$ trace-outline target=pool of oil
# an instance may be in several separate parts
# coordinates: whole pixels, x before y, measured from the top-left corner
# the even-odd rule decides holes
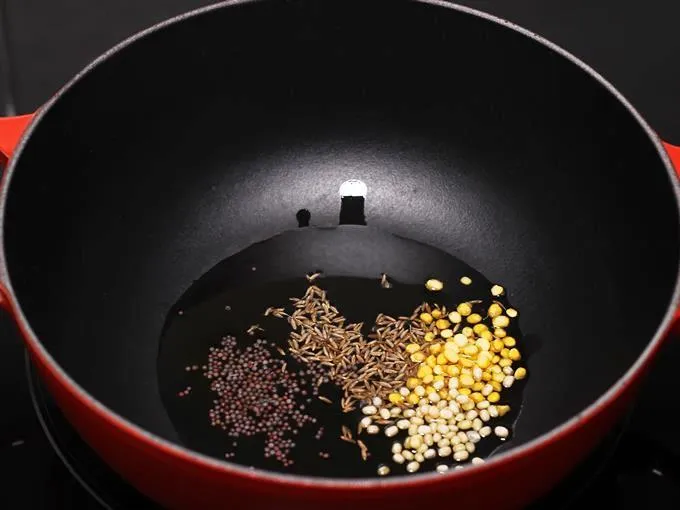
[[[245,333],[252,324],[259,324],[263,331],[258,335],[285,349],[290,328],[285,320],[262,315],[267,307],[284,307],[291,312],[289,297],[302,297],[308,285],[305,274],[321,271],[322,275],[313,283],[326,290],[330,301],[349,322],[364,322],[363,334],[369,334],[379,312],[393,316],[408,315],[424,301],[448,306],[473,299],[491,300],[489,290],[492,283],[460,260],[435,248],[384,233],[342,229],[337,241],[357,239],[356,251],[346,244],[324,253],[323,247],[337,238],[333,232],[296,232],[282,242],[280,236],[270,242],[265,241],[223,261],[193,284],[170,311],[161,338],[157,367],[162,400],[181,441],[186,447],[217,458],[251,467],[310,476],[346,478],[377,477],[377,467],[383,463],[390,466],[392,476],[406,473],[405,467],[391,462],[391,444],[397,439],[363,433],[359,436],[371,454],[364,462],[357,446],[340,439],[342,426],[346,425],[355,435],[361,412],[343,413],[340,407],[341,391],[331,383],[322,385],[320,393],[332,401],[330,405],[316,398],[300,397],[306,412],[317,419],[317,423],[305,425],[295,436],[296,446],[289,455],[295,464],[285,468],[275,459],[264,457],[264,437],[232,438],[225,431],[211,426],[208,414],[215,398],[200,367],[206,364],[210,347],[217,346],[225,335],[234,335],[241,348],[258,337]],[[512,405],[512,411],[491,423],[511,427],[521,409],[523,381],[502,393],[503,402]],[[502,443],[490,436],[477,444],[476,456],[487,457]],[[444,291],[436,293],[428,292],[422,283],[430,276],[437,276],[445,282]],[[420,471],[433,470],[438,463],[454,464],[450,456],[447,460],[436,458],[423,464]],[[288,355],[282,356],[277,349],[272,349],[273,356],[286,359],[289,369],[303,368]],[[459,282],[461,276],[470,276],[474,282],[467,287]],[[390,289],[381,285],[381,273],[389,275]],[[361,257],[377,246],[381,247],[368,260]],[[511,334],[522,341],[516,320]],[[301,239],[315,255],[300,249]],[[337,251],[349,256],[346,267]],[[177,395],[188,387],[192,389],[185,397]],[[288,252],[286,247],[299,251],[299,257]],[[200,370],[188,371],[184,367],[197,365]]]

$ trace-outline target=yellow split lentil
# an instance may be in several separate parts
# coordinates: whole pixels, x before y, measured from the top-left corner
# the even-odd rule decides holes
[[[473,313],[468,316],[467,317],[467,322],[471,324],[475,324],[479,323],[482,319],[481,315],[480,315],[476,313]]]
[[[470,304],[468,303],[463,303],[459,304],[456,310],[461,316],[467,316],[471,314],[472,312],[472,308]]]
[[[420,314],[420,319],[423,323],[428,324],[432,323],[434,319],[430,313],[425,312],[425,313]]]
[[[449,328],[451,324],[448,320],[444,319],[440,319],[436,321],[435,325],[439,330],[443,330]]]

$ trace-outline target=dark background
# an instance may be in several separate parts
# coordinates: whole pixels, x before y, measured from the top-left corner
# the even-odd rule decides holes
[[[622,92],[666,141],[680,145],[680,21],[680,0],[624,0],[469,0],[459,2],[513,21],[557,43],[593,67]],[[2,22],[0,52],[0,114],[27,113],[34,110],[91,60],[116,43],[137,31],[176,14],[216,2],[205,0],[0,0]],[[66,508],[77,510],[89,496],[73,490],[74,483],[50,450],[34,416],[23,374],[23,349],[14,328],[6,317],[0,317],[0,419],[0,508],[37,509]],[[659,410],[675,391],[675,375],[680,357],[680,341],[664,347],[633,419],[632,428],[647,430],[648,426],[660,427],[656,438],[678,456],[680,450],[669,416]],[[654,495],[637,492],[630,500],[631,506],[640,503],[659,508],[654,502]],[[675,407],[675,399],[671,397],[670,406]]]
[[[680,36],[680,2],[672,0],[465,0],[460,3],[500,16],[527,28],[562,46],[593,67],[618,88],[641,112],[660,135],[669,141],[680,144]],[[11,66],[10,84],[17,113],[31,112],[91,60],[116,43],[142,29],[176,14],[216,2],[206,0],[4,0],[6,35]]]

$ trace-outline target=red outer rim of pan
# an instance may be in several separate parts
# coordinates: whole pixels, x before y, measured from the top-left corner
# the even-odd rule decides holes
[[[200,454],[168,441],[139,427],[106,407],[91,396],[60,367],[40,342],[28,323],[14,294],[5,263],[3,230],[0,234],[2,246],[0,253],[0,281],[6,281],[9,306],[33,355],[50,370],[58,382],[67,388],[94,413],[128,435],[177,459],[214,472],[282,486],[320,488],[339,490],[370,490],[394,485],[411,487],[457,477],[481,474],[531,455],[547,444],[559,441],[595,417],[614,402],[629,389],[655,355],[673,326],[674,317],[680,305],[680,274],[677,274],[673,295],[665,314],[653,337],[643,352],[622,377],[593,403],[579,413],[552,430],[522,445],[490,458],[485,464],[469,466],[466,470],[452,470],[447,474],[429,473],[399,476],[385,480],[316,478],[283,474],[257,469],[251,469]],[[571,54],[547,40],[510,22],[486,13],[442,0],[411,0],[416,2],[453,10],[481,18],[521,34],[541,44],[579,67],[603,86],[624,105],[646,133],[666,168],[670,184],[674,190],[678,209],[678,227],[680,231],[680,184],[662,142],[633,106],[608,82],[594,70]],[[132,36],[103,54],[74,77],[37,112],[18,144],[3,179],[0,194],[0,228],[2,227],[8,190],[14,170],[31,132],[62,94],[92,70],[117,52],[146,36],[185,19],[230,6],[256,2],[261,0],[228,0],[169,19]]]

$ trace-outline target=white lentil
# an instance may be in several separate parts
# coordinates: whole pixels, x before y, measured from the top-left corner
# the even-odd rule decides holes
[[[450,455],[451,455],[452,451],[451,447],[447,446],[443,446],[445,447],[440,447],[437,452],[440,457],[446,457]]]
[[[459,381],[457,377],[451,377],[448,382],[448,386],[450,390],[453,389],[457,389],[459,386]]]
[[[466,413],[466,419],[471,421],[478,417],[478,412],[475,410],[471,410]]]
[[[427,425],[420,425],[417,430],[418,434],[422,435],[423,437],[426,433],[427,434],[431,433],[431,430],[429,426]]]
[[[406,467],[406,469],[409,473],[413,473],[419,470],[420,466],[421,465],[417,462],[409,462]]]
[[[453,452],[465,451],[466,449],[466,444],[464,443],[459,443],[452,448]]]
[[[490,420],[490,415],[488,410],[484,409],[482,409],[479,413],[479,418],[484,422],[486,422]]]
[[[414,457],[414,455],[411,451],[407,450],[403,450],[401,454],[405,460],[411,461]]]
[[[390,418],[391,416],[390,412],[388,409],[384,408],[382,409],[380,409],[379,414],[382,419],[386,420]]]
[[[451,445],[454,446],[461,443],[461,442],[460,438],[456,435],[455,435],[451,437],[450,442]]]
[[[494,328],[503,329],[508,327],[510,322],[510,320],[507,316],[503,315],[499,315],[499,316],[493,318],[492,321]]]
[[[399,464],[403,464],[405,461],[405,457],[400,453],[396,453],[392,456],[392,460],[396,463]]]
[[[409,436],[413,436],[417,434],[417,431],[418,425],[412,424],[408,427],[408,432]]]
[[[406,397],[410,394],[410,390],[408,388],[404,387],[403,387],[401,388],[400,388],[399,392],[402,396]]]
[[[504,288],[497,284],[491,287],[491,293],[494,297],[498,297],[502,295],[504,292]]]
[[[435,457],[436,457],[437,453],[436,449],[430,448],[424,452],[423,457],[426,459],[431,459]]]
[[[496,426],[494,429],[494,434],[498,437],[502,439],[503,439],[507,438],[509,434],[509,430],[506,427],[502,426]]]
[[[422,436],[418,435],[413,435],[415,436],[411,436],[411,438],[410,445],[411,449],[417,449],[421,446],[422,442]]]
[[[424,440],[425,445],[430,446],[432,446],[434,443],[433,435],[431,434],[425,434],[423,442]]]
[[[483,426],[483,421],[479,418],[475,418],[472,422],[472,429],[475,431],[479,431]]]
[[[450,407],[446,408],[445,408],[440,411],[440,417],[446,420],[448,420],[452,418],[454,414]]]
[[[508,308],[506,311],[506,313],[509,317],[514,318],[518,316],[518,312],[516,309],[512,308]]]
[[[423,444],[421,444],[417,450],[417,452],[423,454],[428,448],[428,444],[427,446],[424,442]]]
[[[479,433],[482,438],[487,437],[492,434],[492,430],[490,426],[483,426],[479,431]]]
[[[441,423],[437,425],[437,431],[442,434],[445,434],[449,432],[449,427],[448,425],[444,423]]]
[[[457,470],[461,469],[464,469],[465,466],[463,465],[457,465],[453,468]]]
[[[442,436],[441,434],[437,432],[438,433],[434,433],[432,437],[434,442],[438,443],[438,442],[442,440]]]
[[[426,394],[425,388],[421,385],[418,385],[413,391],[417,396],[422,397]]]
[[[455,453],[454,453],[453,457],[457,462],[461,462],[467,460],[469,456],[469,455],[468,451],[463,450],[465,451],[459,451]]]
[[[451,410],[454,415],[460,413],[460,408],[458,404],[454,401],[450,401],[449,404],[449,409]]]
[[[458,426],[460,430],[467,430],[473,427],[471,421],[466,419],[467,420],[463,420],[458,423]]]
[[[491,405],[488,410],[491,417],[494,418],[498,417],[499,415],[499,413],[497,408],[495,405]]]
[[[408,429],[410,425],[410,421],[405,419],[402,419],[397,421],[396,425],[400,430],[404,430]]]
[[[377,470],[377,474],[380,476],[385,476],[389,474],[390,473],[390,469],[389,466],[385,465],[380,465]]]
[[[431,406],[428,413],[431,418],[436,419],[440,417],[440,411],[438,407],[432,406]]]
[[[430,279],[426,281],[425,285],[428,291],[440,291],[443,289],[444,285],[440,280],[434,279]]]
[[[390,426],[386,428],[385,427],[385,432],[384,432],[387,437],[393,437],[397,435],[399,429],[395,426]]]
[[[482,369],[478,366],[474,366],[472,372],[473,377],[475,381],[479,381],[482,379],[483,373]]]
[[[433,392],[428,395],[428,400],[429,398],[430,402],[435,403],[439,402],[441,398],[439,394],[435,392]]]
[[[414,455],[414,458],[416,462],[421,463],[425,461],[424,454],[419,452]]]
[[[461,395],[463,394],[456,396],[456,401],[460,404],[462,405],[465,404],[470,401],[469,397],[466,395]]]
[[[464,420],[465,418],[465,414],[463,413],[458,413],[454,418],[455,422],[460,422]]]
[[[397,407],[393,407],[390,411],[390,413],[392,417],[396,417],[400,415],[401,413],[401,409]]]
[[[479,402],[478,402],[476,407],[481,410],[482,409],[489,409],[487,408],[491,405],[490,404],[487,400],[483,400]]]
[[[392,446],[391,450],[393,454],[396,454],[401,453],[402,449],[402,444],[398,442],[396,442],[392,444]]]
[[[366,428],[366,432],[369,434],[377,434],[379,431],[379,427],[376,425],[371,425]]]
[[[437,446],[440,448],[447,446],[450,446],[451,442],[450,442],[449,438],[442,438],[441,440],[437,442]]]
[[[460,442],[463,443],[467,442],[467,434],[464,432],[461,431],[457,433],[457,437],[458,437]]]
[[[507,375],[503,380],[502,384],[504,388],[509,388],[514,384],[515,378],[511,375]],[[509,368],[511,367],[507,367],[505,368]]]
[[[445,464],[440,464],[436,466],[436,471],[439,473],[445,473],[449,470],[449,466]]]
[[[415,416],[410,419],[410,423],[413,425],[415,425],[419,426],[424,424],[424,421],[421,417]]]
[[[510,375],[514,374],[514,371],[511,366],[505,366],[507,367],[503,367],[502,372],[506,375]]]
[[[484,463],[485,462],[484,459],[483,459],[479,457],[473,457],[471,461],[472,464],[475,465],[479,465]]]
[[[369,416],[362,418],[360,422],[362,427],[365,428],[372,424],[372,420]]]
[[[481,437],[479,433],[475,431],[469,431],[468,430],[467,435],[469,442],[474,443],[478,443],[481,439]]]
[[[376,407],[372,405],[367,405],[369,406],[365,406],[362,410],[363,414],[369,416],[374,415],[377,413],[377,409]]]
[[[469,442],[465,444],[465,447],[468,453],[474,453],[476,449],[475,444],[471,442]]]
[[[444,381],[434,381],[432,385],[434,389],[438,391],[442,389],[443,389],[444,385],[445,385]]]
[[[374,406],[378,407],[382,405],[382,400],[381,398],[376,396],[377,397],[373,397],[372,402],[373,406]]]
[[[483,396],[487,396],[491,393],[493,392],[493,387],[491,384],[487,384],[482,388],[481,392]]]
[[[403,414],[405,418],[410,418],[415,416],[416,414],[414,410],[412,409],[407,409],[403,411]]]

